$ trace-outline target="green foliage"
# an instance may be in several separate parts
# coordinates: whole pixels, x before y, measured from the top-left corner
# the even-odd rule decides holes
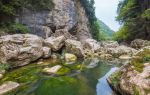
[[[23,33],[25,33],[29,32],[27,28],[23,25],[19,23],[15,23],[10,26],[10,30],[13,32],[17,31]]]
[[[51,10],[54,6],[53,0],[0,0],[0,32],[3,33],[17,33],[15,32],[23,33],[27,33],[28,31],[28,29],[24,26],[18,23],[14,23],[14,19],[18,11],[22,11],[23,8],[30,8],[30,9],[35,11],[42,10]]]
[[[53,0],[1,0],[0,3],[0,14],[11,15],[15,15],[17,10],[25,7],[26,8],[35,9],[33,10],[39,9],[37,10],[42,9],[46,9],[51,10],[52,9],[54,5],[52,1]]]
[[[143,64],[147,62],[150,62],[150,50],[146,49],[143,50],[145,51],[142,51],[137,54],[136,53],[136,57],[132,59],[130,64],[133,65],[136,71],[142,72],[143,70],[144,65]]]
[[[111,84],[115,87],[117,87],[120,81],[122,74],[122,72],[120,71],[118,71],[114,73],[109,77]]]
[[[150,1],[148,0],[124,0],[120,1],[120,2],[118,6],[118,15],[116,19],[122,24],[122,28],[118,31],[121,33],[117,33],[117,35],[116,39],[119,40],[131,41],[137,38],[144,39],[150,40],[148,39],[150,39],[149,35],[150,36],[150,8],[149,10],[150,6]]]
[[[127,33],[128,29],[127,31],[128,27],[126,26],[122,26],[124,27],[121,27],[119,31],[114,33],[113,35],[113,39],[119,41],[123,41],[127,40],[127,39],[129,35],[128,31]]]
[[[98,40],[99,38],[99,28],[100,28],[97,22],[97,19],[95,15],[95,11],[94,2],[95,4],[94,0],[80,0],[82,6],[84,7],[85,11],[90,23],[91,33],[93,37],[94,38]]]
[[[19,23],[15,23],[10,22],[6,23],[1,23],[0,26],[1,26],[0,29],[0,33],[4,32],[7,33],[28,33],[29,32],[28,28],[23,25]]]
[[[0,64],[0,72],[2,70],[6,70],[10,68],[10,65],[8,64]]]
[[[105,23],[100,20],[98,20],[98,23],[100,28],[99,32],[100,31],[99,35],[99,39],[102,40],[111,40],[113,35],[113,33],[114,31],[109,28]]]
[[[146,10],[145,10],[143,14],[142,15],[143,18],[148,19],[150,20],[150,8]]]

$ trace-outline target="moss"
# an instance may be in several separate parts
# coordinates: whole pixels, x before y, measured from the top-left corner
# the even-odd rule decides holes
[[[8,64],[4,64],[0,63],[0,71],[9,69],[10,67],[10,65]]]
[[[134,94],[135,95],[140,95],[139,91],[138,90],[135,86],[132,86],[132,87]]]
[[[65,67],[62,67],[62,68],[58,70],[56,74],[60,75],[64,75],[70,72],[70,69]]]
[[[37,89],[35,94],[38,95],[78,95],[77,93],[79,92],[75,91],[78,89],[77,83],[78,83],[76,79],[68,77],[62,77],[58,78],[53,78],[42,80],[38,88]]]
[[[132,59],[130,64],[133,65],[135,70],[141,72],[143,71],[144,63],[149,62],[150,62],[150,50],[146,49],[144,49],[144,50],[138,53],[135,58]]]
[[[144,89],[144,90],[146,94],[147,95],[150,93],[150,89]]]
[[[121,78],[122,72],[120,71],[118,71],[114,73],[109,77],[111,83],[114,87],[118,87],[117,86],[119,83]]]
[[[1,79],[1,83],[5,81],[13,81],[21,83],[23,83],[36,80],[39,76],[38,76],[42,68],[42,66],[38,66],[34,64],[30,65],[27,66],[23,67],[22,67],[18,69],[16,69],[8,73],[6,73],[6,74],[2,80]]]

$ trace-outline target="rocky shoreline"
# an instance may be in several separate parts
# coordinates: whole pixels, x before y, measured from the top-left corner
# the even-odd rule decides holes
[[[105,60],[114,63],[112,64],[116,64],[118,61],[115,60],[132,60],[138,57],[135,55],[137,55],[145,50],[145,47],[140,49],[136,49],[123,45],[119,45],[116,41],[112,41],[98,42],[96,40],[92,39],[87,39],[83,42],[77,41],[79,40],[72,39],[70,39],[74,37],[68,37],[70,38],[65,37],[65,35],[56,36],[52,36],[48,38],[44,39],[35,35],[31,34],[16,34],[12,35],[0,36],[0,63],[3,64],[7,64],[11,67],[8,68],[15,68],[13,67],[23,66],[28,64],[39,59],[50,58],[59,58],[54,54],[59,52],[60,56],[60,58],[65,60],[69,62],[73,62],[79,58],[88,59],[97,58],[101,60]],[[121,67],[123,69],[120,69],[122,73],[118,75],[114,74],[115,78],[112,74],[113,77],[109,77],[108,81],[109,83],[116,91],[121,92],[122,95],[127,95],[129,94],[134,95],[132,91],[127,91],[130,89],[126,89],[125,92],[130,92],[127,94],[123,93],[125,87],[126,88],[128,88],[128,84],[127,86],[123,86],[129,80],[124,80],[127,77],[131,77],[132,81],[136,83],[136,82],[140,82],[137,86],[141,87],[142,83],[146,81],[149,84],[144,84],[148,87],[145,89],[149,89],[150,81],[149,79],[150,73],[149,63],[145,63],[148,65],[146,65],[144,74],[135,72],[135,71],[131,72],[131,74],[125,76],[124,73],[126,74],[128,73],[128,69],[132,67],[133,69],[133,65],[127,65],[130,64],[130,61],[126,61],[128,62],[124,63],[125,66]],[[62,67],[58,65],[58,66],[50,68],[46,68],[42,71],[44,72],[49,73],[54,73],[58,71],[58,70]],[[144,77],[142,82],[139,81],[143,78],[138,80],[134,81],[134,77],[138,76],[137,78],[140,78],[139,76],[142,76],[145,75],[149,78],[145,79],[145,77]],[[141,89],[136,89],[142,93],[138,95],[149,95],[142,90],[141,92]],[[137,45],[136,43],[138,42],[134,41],[133,41],[131,45],[133,48],[134,46],[132,45]],[[113,81],[117,81],[116,80],[118,81],[118,86],[114,85]],[[150,47],[146,47],[146,50],[150,51]],[[118,80],[123,81],[120,84]],[[3,75],[3,73],[1,73],[1,78]],[[120,88],[119,85],[123,87],[123,88]],[[121,76],[125,77],[125,78],[121,78]],[[135,47],[139,47],[141,46],[137,46]],[[135,63],[133,64],[137,64],[139,63]],[[113,80],[116,78],[117,76],[117,79]],[[136,86],[134,83],[133,86],[134,84],[136,88]]]

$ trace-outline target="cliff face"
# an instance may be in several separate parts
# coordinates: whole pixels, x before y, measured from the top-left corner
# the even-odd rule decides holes
[[[89,22],[86,16],[84,8],[81,5],[79,0],[53,0],[54,6],[54,7],[51,11],[47,10],[33,11],[34,10],[24,9],[22,11],[18,13],[18,18],[17,16],[16,21],[23,24],[28,27],[31,33],[36,35],[41,36],[45,38],[49,37],[49,36],[57,31],[65,29],[66,30],[77,37],[79,41],[80,39],[81,41],[87,38],[90,38],[91,36],[89,32],[89,30],[88,26]]]

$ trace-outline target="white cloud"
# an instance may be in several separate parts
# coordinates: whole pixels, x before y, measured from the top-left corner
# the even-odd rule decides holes
[[[120,25],[119,26],[118,22],[115,21],[115,17],[117,16],[116,10],[117,12],[117,7],[119,0],[95,0],[96,14],[97,18],[98,18],[108,25],[109,27],[116,31],[117,30],[119,29]]]

